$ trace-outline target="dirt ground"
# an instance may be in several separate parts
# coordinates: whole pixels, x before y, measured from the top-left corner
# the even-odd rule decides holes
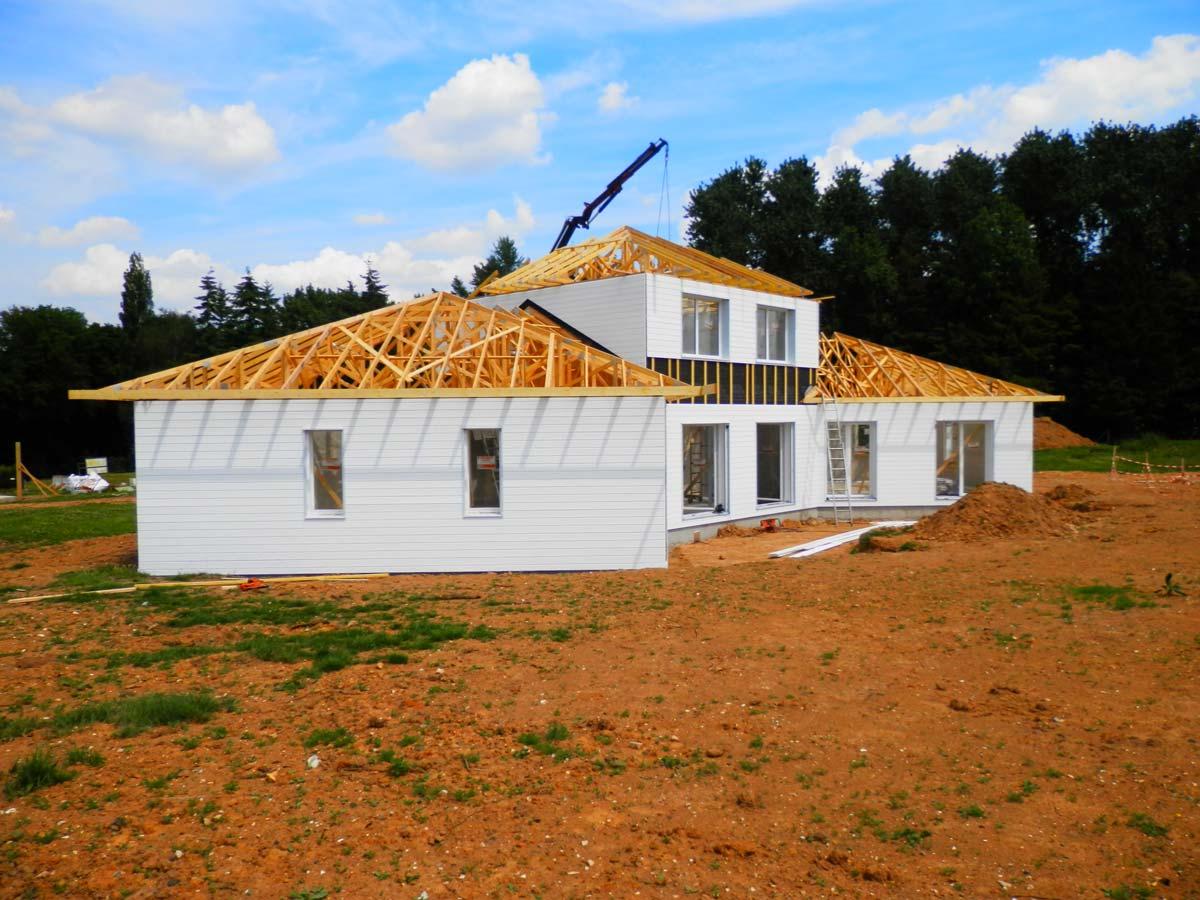
[[[0,608],[0,715],[47,717],[91,700],[209,687],[238,705],[203,725],[159,728],[119,739],[108,724],[61,734],[45,728],[0,744],[0,776],[37,746],[97,749],[105,761],[37,794],[0,800],[1,896],[522,897],[918,897],[1200,897],[1200,694],[1200,485],[1111,482],[1106,474],[1045,473],[1037,487],[1078,482],[1104,502],[1060,537],[924,543],[919,551],[851,554],[849,547],[801,560],[766,560],[768,550],[811,538],[796,533],[720,539],[677,550],[670,570],[552,575],[408,576],[361,583],[273,588],[271,594],[359,609],[364,594],[396,598],[454,620],[496,629],[494,640],[463,638],[409,654],[407,662],[351,665],[286,692],[278,688],[299,666],[232,652],[140,667],[115,662],[112,653],[231,641],[244,624],[173,626],[136,596]],[[327,611],[321,619],[271,627],[287,635],[355,625]],[[341,727],[353,737],[348,746],[303,746],[312,729]],[[33,565],[12,574],[47,583],[55,573],[50,557],[23,554]],[[378,750],[394,749],[407,763],[390,774]],[[113,538],[112,559],[128,553],[128,538]],[[1164,589],[1167,572],[1187,595]],[[89,543],[87,560],[108,558]],[[428,600],[451,593],[479,599]]]

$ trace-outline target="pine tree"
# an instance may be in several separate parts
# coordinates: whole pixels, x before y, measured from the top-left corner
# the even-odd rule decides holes
[[[229,323],[231,312],[230,299],[224,287],[215,277],[211,267],[199,282],[201,293],[194,298],[199,302],[195,308],[199,314],[198,322],[201,329],[212,334],[219,334],[224,332]]]
[[[362,293],[362,298],[368,309],[375,309],[386,305],[390,301],[387,292],[387,286],[380,281],[380,274],[374,267],[372,262],[368,259],[366,272],[363,277],[364,283],[364,289]]]
[[[260,287],[248,268],[236,287],[230,305],[230,332],[242,344],[263,340],[277,333],[279,319],[279,308],[278,301],[268,283]]]
[[[129,265],[124,274],[121,306],[119,317],[123,329],[130,338],[136,339],[142,325],[154,313],[153,294],[150,272],[145,268],[141,253],[135,252],[130,255]]]
[[[460,297],[466,298],[471,293],[459,276],[454,276],[450,285],[450,291]]]
[[[497,239],[489,256],[481,263],[474,267],[472,279],[472,287],[477,289],[493,272],[497,273],[497,277],[502,277],[514,271],[527,263],[528,259],[522,257],[515,242],[511,237],[504,235]]]

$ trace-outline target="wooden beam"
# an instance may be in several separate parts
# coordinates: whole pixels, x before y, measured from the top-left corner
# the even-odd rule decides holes
[[[682,397],[699,396],[714,390],[715,386],[696,386],[680,384],[651,385],[554,387],[499,386],[495,387],[383,388],[231,389],[215,392],[202,389],[167,389],[163,388],[72,390],[68,392],[71,400],[130,401],[144,400],[167,401],[220,401],[262,399],[366,399],[464,397],[546,397],[569,396],[649,396]]]

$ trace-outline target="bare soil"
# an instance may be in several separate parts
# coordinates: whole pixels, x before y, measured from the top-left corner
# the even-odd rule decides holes
[[[1082,446],[1094,446],[1096,442],[1073,431],[1049,417],[1034,417],[1034,450],[1061,449]]]
[[[410,654],[407,664],[351,665],[289,692],[277,689],[299,666],[231,653],[149,667],[108,667],[108,653],[233,640],[243,625],[172,626],[127,598],[0,608],[0,715],[41,717],[94,699],[208,688],[239,705],[203,726],[157,728],[125,739],[99,724],[63,736],[44,729],[0,744],[0,774],[35,748],[95,747],[105,763],[35,794],[0,801],[0,896],[142,897],[221,896],[475,897],[920,896],[1083,898],[1197,896],[1200,784],[1200,485],[1111,482],[1106,475],[1070,473],[1064,479],[1095,493],[1109,508],[1080,514],[1042,497],[1072,524],[1035,535],[928,541],[920,551],[853,555],[847,547],[804,560],[767,560],[769,549],[807,539],[805,532],[724,538],[676,550],[669,571],[400,577],[360,584],[302,584],[273,594],[357,606],[367,592],[407,598],[444,617],[498,629],[495,640],[462,639]],[[544,735],[553,722],[567,730],[554,746],[572,751],[562,762],[521,742],[522,734]],[[303,747],[312,729],[341,727],[354,737],[348,746]],[[56,559],[23,551],[31,567],[10,574],[51,581]],[[412,768],[392,778],[375,750],[396,748]],[[276,627],[281,633],[316,633],[340,626],[319,621]],[[482,599],[415,602],[413,596],[457,593]],[[1189,595],[1158,594],[1169,572]],[[1039,492],[1064,481],[1063,472],[1038,477]],[[128,538],[112,538],[112,559],[128,553]]]
[[[943,541],[976,541],[1020,537],[1028,538],[1057,536],[1071,533],[1079,527],[1079,521],[1068,509],[1046,496],[1028,492],[1009,484],[990,482],[980,485],[953,504],[919,521],[914,530],[914,536],[921,539]]]

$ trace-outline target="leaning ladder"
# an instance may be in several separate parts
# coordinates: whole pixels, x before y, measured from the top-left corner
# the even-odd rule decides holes
[[[829,499],[832,505],[834,522],[839,524],[843,515],[848,523],[853,521],[853,514],[849,480],[842,425],[836,400],[832,398],[824,398],[821,405],[827,436],[827,461],[829,488]]]

